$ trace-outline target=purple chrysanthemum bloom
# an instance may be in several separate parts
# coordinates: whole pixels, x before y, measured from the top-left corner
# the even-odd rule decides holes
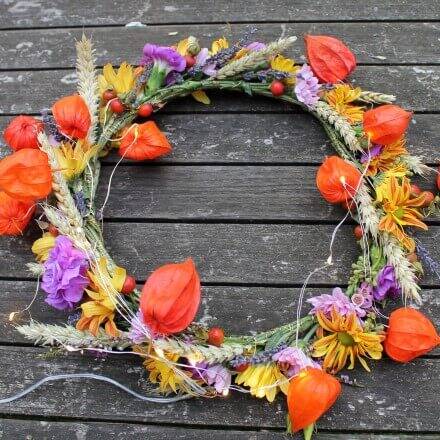
[[[139,344],[143,342],[147,339],[151,339],[151,335],[148,328],[144,322],[143,315],[139,309],[135,317],[131,318],[130,324],[131,326],[128,333],[128,338],[135,344]]]
[[[396,279],[394,267],[391,265],[385,265],[378,274],[376,280],[376,286],[373,291],[373,296],[376,301],[381,301],[388,297],[393,299],[397,299],[401,294],[401,290],[399,285]]]
[[[287,375],[289,378],[294,376],[298,374],[301,370],[308,367],[317,368],[321,369],[320,364],[314,361],[305,354],[301,349],[294,347],[288,347],[276,353],[272,356],[272,360],[287,367]]]
[[[366,316],[366,311],[362,308],[353,303],[346,294],[338,287],[333,289],[332,294],[324,294],[311,298],[307,300],[313,307],[309,314],[316,314],[321,312],[328,316],[329,316],[333,308],[340,314],[344,316],[354,312],[360,318]]]
[[[186,66],[186,62],[185,58],[172,48],[168,47],[159,46],[151,44],[145,44],[143,51],[143,55],[141,60],[141,64],[144,65],[153,63],[149,78],[148,79],[147,86],[150,91],[154,91],[160,88],[163,84],[166,77],[171,71],[180,72],[184,71]]]
[[[89,266],[85,254],[81,251],[75,248],[69,238],[61,235],[56,238],[55,245],[50,252],[48,258],[44,264],[44,270],[41,287],[48,294],[45,301],[55,308],[60,310],[71,309],[82,299],[84,290],[89,281],[85,274]]]
[[[361,163],[365,163],[370,161],[381,153],[383,146],[378,144],[374,144],[373,146],[366,151],[363,151],[360,161]]]
[[[320,88],[319,81],[317,77],[315,77],[310,67],[305,63],[297,73],[296,78],[295,93],[298,100],[306,105],[307,107],[312,108],[315,106],[319,99],[318,93]]]

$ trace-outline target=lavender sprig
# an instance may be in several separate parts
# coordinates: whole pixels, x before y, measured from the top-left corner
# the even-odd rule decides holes
[[[423,246],[419,240],[415,239],[416,246],[416,250],[417,254],[421,259],[424,264],[432,274],[435,274],[440,280],[440,264],[432,258],[427,249]]]
[[[269,82],[273,80],[282,80],[293,76],[287,72],[280,71],[271,69],[267,69],[254,72],[247,72],[243,74],[243,79],[246,81],[252,81],[256,79],[261,82]]]
[[[44,125],[45,130],[48,135],[53,137],[56,142],[61,142],[67,139],[58,131],[57,125],[53,116],[49,114],[49,109],[44,109],[42,110],[41,111],[42,121]]]
[[[251,364],[253,365],[267,363],[272,361],[272,356],[282,350],[288,347],[285,343],[280,345],[263,351],[252,356],[247,356],[239,355],[230,360],[231,367],[236,367],[245,364]]]

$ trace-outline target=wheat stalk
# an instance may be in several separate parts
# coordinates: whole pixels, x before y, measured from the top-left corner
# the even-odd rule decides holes
[[[409,170],[416,174],[420,175],[424,177],[431,173],[435,173],[435,171],[423,163],[421,158],[418,156],[408,155],[410,154],[406,155],[400,156],[400,160],[407,168]]]
[[[284,51],[288,48],[295,42],[297,38],[295,35],[291,37],[285,38],[271,43],[261,50],[253,51],[246,55],[225,65],[225,66],[218,70],[217,74],[212,79],[224,79],[228,77],[234,76],[245,71],[251,70],[260,64],[266,61],[270,58]]]
[[[347,145],[352,151],[356,151],[361,150],[361,147],[356,136],[356,134],[351,125],[346,118],[342,116],[329,105],[323,101],[318,101],[315,110],[318,116],[331,124],[342,137]]]
[[[87,331],[81,331],[72,326],[66,325],[53,325],[41,323],[31,320],[29,324],[18,326],[17,329],[25,338],[32,341],[36,344],[54,346],[69,346],[75,348],[107,348],[105,349],[115,348],[118,350],[122,350],[132,345],[128,337],[127,333],[121,332],[119,338],[114,338],[106,334],[104,330],[99,329],[96,336]]]
[[[378,227],[380,219],[375,208],[374,207],[372,198],[364,181],[362,180],[356,194],[355,198],[358,205],[358,213],[360,218],[360,222],[364,227],[372,236],[376,241],[378,236],[379,231]]]
[[[357,101],[374,104],[389,104],[395,101],[396,99],[395,95],[391,95],[370,91],[362,91],[360,95],[357,99]]]
[[[89,110],[91,118],[91,125],[88,132],[87,138],[90,144],[94,144],[96,140],[95,137],[98,120],[98,114],[99,92],[97,77],[96,75],[94,51],[91,40],[89,39],[83,34],[81,40],[76,43],[77,60],[76,61],[76,68],[78,80],[78,85],[77,87],[79,95],[83,98]]]

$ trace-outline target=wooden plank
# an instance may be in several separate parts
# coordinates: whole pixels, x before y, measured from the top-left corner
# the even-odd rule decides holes
[[[22,399],[9,404],[2,405],[1,410],[3,414],[29,415],[33,417],[70,417],[130,422],[135,421],[160,423],[220,426],[227,422],[229,429],[244,427],[273,428],[284,429],[286,406],[282,396],[273,404],[236,393],[225,399],[198,399],[163,405],[143,403],[105,383],[87,380],[54,382],[39,389]],[[344,387],[342,396],[320,421],[319,426],[323,429],[336,429],[340,432],[370,430],[392,431],[436,433],[440,431],[438,412],[440,389],[440,381],[432,380],[440,374],[440,359],[419,359],[408,364],[398,364],[385,360],[374,366],[370,374],[358,369],[349,373],[350,377],[357,380],[364,388]],[[115,356],[95,361],[93,355],[71,354],[48,359],[41,355],[45,351],[37,348],[0,347],[0,366],[2,373],[0,396],[9,396],[50,374],[89,372],[110,376],[135,390],[139,390],[139,380],[144,374],[139,359],[125,355],[121,357]]]
[[[177,0],[169,0],[165,3],[160,0],[151,0],[147,2],[139,0],[122,3],[109,2],[94,0],[88,2],[86,9],[82,0],[42,0],[38,2],[4,1],[0,4],[0,27],[6,28],[51,27],[103,25],[122,25],[134,21],[138,21],[149,24],[227,22],[280,21],[332,21],[373,20],[377,21],[398,20],[432,20],[438,18],[439,12],[438,3],[434,0],[424,0],[416,9],[410,0],[402,0],[395,2],[367,2],[356,4],[348,0],[316,0],[312,1],[300,0],[293,2],[286,0],[266,1],[249,0],[243,4],[225,1],[212,2],[208,0],[197,0],[190,3],[183,3]]]
[[[305,50],[301,35],[308,34],[331,34],[343,39],[356,55],[359,64],[433,64],[440,63],[440,57],[437,47],[440,31],[436,23],[423,23],[375,23],[373,32],[371,23],[331,23],[283,24],[259,24],[254,39],[261,41],[272,41],[278,38],[281,33],[298,36],[298,40],[289,51],[298,63],[303,62]],[[248,26],[236,25],[199,25],[196,30],[191,26],[154,26],[146,28],[122,28],[117,30],[104,28],[90,28],[85,33],[92,37],[96,50],[97,64],[102,66],[106,63],[119,64],[124,61],[134,64],[138,64],[142,53],[142,49],[146,42],[159,43],[165,45],[173,45],[180,39],[195,33],[202,46],[210,46],[211,42],[220,36],[225,35],[233,41],[246,33]],[[74,41],[81,38],[83,29],[55,29],[48,34],[46,30],[12,31],[2,31],[2,46],[0,50],[0,64],[3,70],[26,69],[30,66],[34,69],[43,68],[63,68],[74,67],[76,57]],[[407,38],[401,39],[404,32]]]
[[[317,167],[277,166],[143,166],[120,167],[111,184],[111,196],[106,206],[105,215],[110,218],[119,218],[140,219],[138,218],[183,220],[190,219],[237,219],[307,221],[324,220],[338,221],[344,217],[346,211],[325,202],[315,186]],[[102,206],[108,190],[108,180],[113,167],[105,167],[102,176],[102,184],[99,189],[97,206]]]
[[[355,84],[361,86],[365,89],[372,89],[386,93],[394,93],[398,95],[400,105],[416,111],[430,112],[439,110],[437,98],[440,92],[440,66],[359,66],[352,79]],[[37,113],[43,108],[48,108],[59,97],[67,95],[75,90],[76,76],[72,70],[52,70],[50,71],[6,71],[0,73],[0,83],[2,83],[2,100],[0,104],[0,114]],[[233,99],[227,94],[209,93],[213,100],[213,105],[206,106],[189,99],[181,100],[171,104],[165,111],[170,112],[238,112],[242,111],[251,112],[274,112],[291,111],[293,107],[278,103],[271,99],[250,98],[241,93],[239,99]]]
[[[334,225],[208,224],[162,223],[106,223],[104,232],[108,242],[108,249],[121,266],[125,267],[140,280],[145,279],[151,270],[167,262],[181,260],[190,256],[194,258],[203,281],[207,283],[227,284],[232,283],[255,283],[275,285],[292,284],[302,285],[307,274],[324,263],[328,257],[330,238],[334,229]],[[310,280],[311,284],[344,284],[348,281],[349,269],[359,252],[352,233],[352,226],[343,226],[338,233],[333,251],[334,265],[317,274]],[[33,259],[30,249],[33,240],[39,236],[34,227],[30,228],[23,237],[0,237],[0,255],[9,265],[0,265],[0,277],[30,277],[25,265]],[[440,236],[440,227],[431,225],[429,231],[417,235],[421,241],[429,250],[433,259],[440,262],[440,249],[436,244]],[[435,276],[427,274],[422,283],[428,286],[438,285],[439,281]]]
[[[202,300],[197,320],[209,326],[220,326],[229,334],[244,334],[254,331],[264,331],[294,320],[300,288],[206,286],[202,287]],[[0,344],[30,343],[20,335],[9,321],[9,314],[14,311],[23,310],[31,302],[35,292],[36,282],[32,281],[4,281],[0,282]],[[40,322],[61,324],[66,322],[69,312],[60,312],[49,306],[44,302],[45,294],[41,291],[30,309],[32,318]],[[440,313],[439,290],[432,290],[424,289],[422,293],[424,303],[422,308],[424,313],[431,318],[436,326],[440,328]],[[319,288],[307,288],[305,299],[323,293],[328,293],[332,290],[329,286]],[[26,312],[16,318],[15,322],[25,322],[30,318]],[[302,315],[306,314],[310,308],[308,304],[304,303]]]
[[[66,440],[100,440],[111,437],[133,440],[143,440],[147,438],[151,440],[174,440],[178,439],[193,440],[205,439],[210,440],[299,440],[302,434],[292,436],[281,432],[265,431],[247,431],[229,430],[223,431],[219,429],[178,428],[165,426],[145,425],[123,423],[99,422],[60,422],[41,420],[26,420],[0,419],[0,438],[9,439],[21,439],[23,435],[27,434],[26,439],[58,440],[62,438]],[[368,434],[350,433],[350,440],[396,440],[395,434]],[[412,433],[408,435],[404,434],[399,435],[399,440],[439,440],[437,435]],[[315,440],[338,440],[347,439],[347,434],[319,432],[313,436]]]
[[[197,114],[175,114],[171,115],[158,113],[154,119],[168,137],[173,147],[173,153],[155,162],[166,163],[251,163],[321,163],[325,156],[334,154],[319,123],[309,115],[301,114]],[[433,164],[439,160],[439,153],[433,146],[440,145],[440,114],[415,114],[408,133],[408,147],[412,154],[422,155],[427,163]],[[11,116],[0,116],[0,134],[12,118]],[[114,163],[121,158],[115,154],[105,159],[105,163]],[[0,156],[10,154],[10,150],[4,146],[0,146]]]

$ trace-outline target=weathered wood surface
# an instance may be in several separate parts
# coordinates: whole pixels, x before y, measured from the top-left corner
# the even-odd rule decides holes
[[[191,223],[167,223],[151,222],[143,223],[111,222],[104,225],[104,234],[108,239],[108,249],[118,262],[134,274],[138,280],[144,280],[151,270],[166,262],[182,260],[190,255],[194,258],[203,281],[207,283],[229,284],[302,285],[307,274],[327,260],[331,235],[336,225],[302,224],[235,224],[195,222]],[[359,250],[353,237],[352,226],[347,225],[340,228],[333,249],[334,265],[317,274],[310,280],[310,284],[347,284],[350,267],[357,257]],[[9,262],[0,266],[0,277],[30,277],[25,268],[26,263],[33,260],[30,248],[33,239],[38,237],[34,228],[30,228],[23,237],[0,239],[0,252],[4,261]],[[440,247],[432,245],[440,239],[440,226],[431,226],[429,231],[418,235],[422,243],[428,247],[432,257],[436,260],[440,260]],[[428,273],[422,280],[422,285],[435,286],[440,284],[437,277]]]
[[[219,326],[227,329],[229,334],[248,334],[254,331],[265,331],[293,320],[300,290],[297,288],[220,286],[202,286],[202,300],[197,320],[208,326]],[[0,290],[2,294],[0,298],[0,344],[20,344],[33,345],[14,329],[15,324],[25,322],[31,316],[35,321],[53,323],[64,323],[66,319],[66,312],[55,311],[44,302],[45,293],[40,292],[28,312],[24,312],[16,316],[14,323],[9,322],[10,313],[24,310],[31,302],[35,293],[36,281],[6,281],[2,280],[0,284]],[[422,294],[424,303],[423,310],[433,321],[436,326],[440,325],[440,302],[438,289],[423,289]],[[305,300],[315,295],[331,291],[331,287],[324,286],[319,288],[306,288]],[[430,357],[440,355],[440,349],[430,353]]]
[[[243,3],[226,1],[196,0],[184,3],[179,0],[160,0],[120,2],[94,0],[87,2],[87,9],[81,0],[43,0],[37,1],[3,0],[0,4],[0,28],[53,27],[107,25],[124,25],[130,22],[139,21],[146,24],[251,22],[290,21],[319,21],[328,22],[334,20],[340,21],[373,20],[383,21],[406,20],[437,20],[439,13],[437,0],[425,0],[416,6],[409,0],[353,3],[349,0],[320,0],[311,2],[306,0],[295,1],[279,0],[263,3],[257,0],[249,0]]]
[[[197,399],[164,405],[143,403],[105,383],[88,380],[54,382],[37,390],[27,397],[9,404],[2,405],[2,413],[51,417],[88,418],[129,422],[134,421],[174,424],[206,425],[220,427],[226,424],[230,429],[242,427],[274,428],[282,429],[285,425],[285,399],[280,398],[273,404],[238,393],[224,399]],[[438,410],[440,390],[440,382],[434,379],[440,374],[440,359],[419,359],[412,363],[401,365],[385,360],[369,374],[359,368],[350,373],[350,377],[365,386],[361,388],[344,386],[343,395],[320,421],[320,428],[325,429],[337,428],[339,432],[358,430],[383,431],[391,430],[404,432],[419,431],[428,433],[438,431]],[[0,395],[7,396],[50,374],[90,372],[109,376],[135,389],[139,389],[138,381],[144,374],[138,358],[124,355],[123,360],[117,355],[99,360],[92,354],[81,355],[74,353],[53,358],[42,356],[46,350],[39,347],[0,347],[0,366],[4,380],[0,385]]]
[[[438,111],[438,98],[440,91],[440,66],[359,66],[351,78],[353,83],[367,89],[371,89],[385,93],[397,94],[400,106],[411,108],[413,111],[432,112]],[[0,113],[11,114],[40,112],[42,108],[49,108],[55,100],[74,91],[76,84],[76,74],[70,70],[50,70],[48,71],[8,71],[0,72],[0,84],[2,84],[2,99],[0,103]],[[240,94],[240,99],[230,99],[238,94],[229,94],[208,93],[213,99],[213,105],[207,106],[188,99],[173,102],[166,108],[164,112],[222,112],[226,113],[235,112],[274,112],[291,111],[293,107],[278,103],[272,99],[253,98]]]
[[[155,118],[174,146],[173,154],[153,164],[122,164],[116,173],[105,213],[105,233],[112,256],[142,282],[157,265],[193,256],[204,284],[200,319],[208,325],[222,325],[230,334],[267,329],[293,319],[299,290],[307,273],[326,261],[331,233],[343,211],[323,203],[313,185],[317,164],[332,151],[317,122],[297,109],[265,99],[209,92],[214,104],[208,107],[187,99],[169,105]],[[357,3],[345,0],[290,1],[286,0],[233,2],[158,0],[121,2],[89,0],[86,11],[81,0],[0,0],[0,46],[0,131],[15,113],[35,114],[75,88],[73,39],[80,37],[84,26],[96,43],[98,63],[137,62],[144,42],[172,43],[190,33],[198,35],[204,44],[216,36],[240,36],[256,22],[256,39],[265,40],[292,33],[300,37],[291,52],[303,63],[301,35],[308,32],[334,34],[344,39],[356,54],[360,65],[352,77],[353,84],[398,95],[398,103],[417,112],[409,133],[410,152],[424,155],[426,163],[434,165],[439,160],[440,86],[440,4],[435,0],[426,0],[416,5],[408,0]],[[106,384],[91,382],[51,383],[11,406],[0,405],[0,439],[19,439],[182,438],[283,440],[285,405],[282,398],[273,405],[237,394],[225,400],[192,401],[170,406],[145,405]],[[350,375],[367,388],[344,387],[344,395],[319,425],[324,431],[315,438],[323,440],[349,440],[439,439],[440,349],[404,367],[387,361],[375,366],[370,376],[359,369]],[[0,238],[0,398],[14,392],[50,373],[92,371],[114,377],[136,389],[143,372],[138,358],[95,358],[76,354],[55,358],[40,357],[46,350],[31,347],[8,322],[9,313],[25,308],[34,295],[35,282],[24,266],[33,259],[29,246],[38,235],[35,226],[21,238]],[[329,292],[334,285],[346,285],[350,265],[358,254],[350,224],[340,228],[334,248],[334,266],[314,275],[306,295]],[[429,272],[423,280],[424,310],[438,326],[440,322],[439,280]],[[41,292],[30,310],[35,319],[48,322],[64,322],[66,315],[48,308]],[[438,221],[419,237],[434,259],[440,260]],[[101,201],[117,155],[105,159],[99,196]],[[149,26],[137,28],[123,26],[136,20]],[[8,152],[2,145],[0,155]]]
[[[154,162],[157,163],[172,163],[227,164],[232,163],[255,164],[320,164],[325,156],[335,154],[318,122],[311,115],[301,114],[247,114],[167,114],[157,113],[155,120],[168,137],[173,147],[171,154]],[[436,164],[440,157],[439,144],[440,146],[440,114],[415,114],[408,133],[408,149],[413,154],[422,155],[427,163]],[[13,116],[0,116],[0,132],[2,132]],[[115,163],[121,157],[114,154],[104,159],[104,163]],[[10,154],[10,149],[3,145],[0,149],[0,156]],[[130,161],[123,161],[119,166],[123,166]],[[168,179],[164,179],[163,184],[169,184]],[[114,179],[118,179],[118,172]]]
[[[81,422],[58,422],[42,420],[24,420],[0,419],[0,439],[20,439],[23,432],[33,433],[27,436],[25,440],[57,440],[61,438],[65,440],[104,440],[110,438],[129,440],[178,440],[182,439],[189,440],[276,440],[299,440],[301,435],[291,436],[284,433],[265,430],[255,431],[251,430],[241,431],[234,429],[225,431],[217,429],[202,429],[193,427],[189,429],[179,427],[157,426],[144,426],[136,424],[123,423]],[[375,433],[365,434],[350,433],[350,440],[396,440],[395,434],[379,434]],[[320,432],[314,436],[314,440],[347,440],[347,434],[335,434]],[[401,440],[438,440],[438,436],[429,434],[411,435],[402,434],[397,437]]]
[[[373,33],[369,23],[340,23],[260,24],[254,38],[263,41],[271,41],[283,35],[295,35],[299,38],[289,51],[299,63],[304,61],[304,45],[302,39],[303,34],[326,34],[336,35],[344,40],[356,54],[358,63],[365,64],[433,64],[440,63],[440,55],[438,49],[438,40],[440,29],[438,24],[426,22],[404,23],[377,23]],[[3,45],[0,49],[0,63],[3,70],[23,69],[23,66],[30,66],[34,69],[43,68],[66,68],[75,66],[75,47],[72,42],[81,38],[83,29],[54,29],[48,34],[45,29],[28,31],[25,35],[21,30],[2,32]],[[166,45],[173,45],[180,39],[194,32],[194,26],[171,25],[173,26],[153,26],[146,28],[122,28],[110,33],[107,28],[89,28],[85,33],[92,36],[96,49],[97,64],[102,65],[110,61],[114,65],[126,61],[133,64],[138,64],[142,53],[142,48],[146,42],[155,42]],[[230,37],[232,41],[245,34],[249,27],[244,25],[198,25],[197,35],[202,46],[209,45],[211,41],[222,36]],[[407,37],[402,40],[402,33]]]

